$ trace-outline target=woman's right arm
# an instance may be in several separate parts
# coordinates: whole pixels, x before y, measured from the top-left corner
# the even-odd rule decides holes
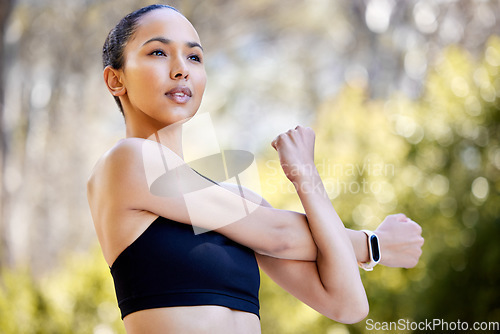
[[[341,220],[328,197],[314,162],[314,152],[315,134],[311,128],[299,126],[280,135],[273,141],[272,145],[278,152],[282,169],[289,180],[294,184],[308,219],[312,236],[317,246],[317,257],[315,265],[305,264],[294,265],[287,262],[279,262],[284,268],[273,270],[265,259],[259,257],[259,262],[269,272],[271,277],[284,286],[291,292],[310,304],[324,314],[338,321],[349,323],[357,322],[367,316],[369,307],[367,299],[361,279],[353,246],[348,234]],[[302,274],[291,280],[290,268],[301,268]],[[270,263],[279,265],[275,260]],[[282,273],[287,273],[285,278]],[[302,286],[307,283],[307,287]]]
[[[111,214],[118,211],[145,211],[183,223],[209,230],[214,230],[241,244],[246,246],[261,254],[280,258],[311,261],[316,260],[316,244],[312,238],[305,215],[291,211],[265,207],[254,203],[220,186],[214,185],[188,167],[181,158],[165,147],[153,141],[135,138],[121,140],[105,157],[101,172],[102,191],[110,193],[104,197],[110,199],[105,205],[109,210],[99,210],[101,215]],[[151,191],[154,181],[157,187],[159,180],[164,192]],[[106,220],[105,216],[98,218]]]

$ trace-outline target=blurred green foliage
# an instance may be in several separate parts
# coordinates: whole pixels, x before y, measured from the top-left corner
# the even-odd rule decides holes
[[[418,266],[410,270],[378,267],[372,272],[362,274],[371,306],[369,317],[375,321],[420,320],[437,318],[452,321],[500,321],[500,243],[496,240],[500,234],[500,38],[492,36],[478,61],[457,46],[444,50],[435,65],[429,72],[424,93],[415,101],[398,94],[386,101],[370,100],[364,87],[347,87],[333,99],[325,102],[318,112],[315,128],[317,135],[316,161],[334,205],[348,227],[374,229],[386,215],[402,211],[422,225],[425,239],[424,253]],[[35,279],[27,269],[2,269],[0,283],[0,333],[123,333],[110,273],[99,250],[95,249],[87,254],[69,254],[60,269]],[[263,275],[261,294],[262,328],[264,333],[365,333],[365,322],[348,326],[336,323],[320,315],[286,293]],[[277,207],[300,210],[299,203],[284,176],[276,176],[276,155],[270,150],[265,152],[259,164],[264,197]]]
[[[98,334],[115,333],[125,333],[116,301],[112,279],[99,247],[95,247],[87,253],[80,253],[70,254],[61,260],[62,264],[60,268],[42,277],[34,278],[29,269],[20,269],[15,271],[4,268],[1,274],[0,287],[0,333],[38,333],[42,334],[65,333],[94,333]]]

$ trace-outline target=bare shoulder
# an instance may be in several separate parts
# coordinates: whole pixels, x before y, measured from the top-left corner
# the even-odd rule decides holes
[[[96,232],[105,258],[110,266],[122,250],[140,235],[155,218],[154,214],[140,209],[140,200],[148,191],[144,181],[144,169],[141,156],[142,139],[136,138],[129,138],[121,140],[103,155],[96,164],[87,182],[87,196]]]
[[[125,172],[128,172],[130,168],[142,163],[141,156],[141,148],[144,140],[139,138],[126,138],[120,140],[99,159],[90,175],[88,182],[88,185],[92,186],[97,181],[104,176],[105,178]]]
[[[135,214],[136,211],[148,211],[158,215],[169,214],[165,209],[179,204],[181,197],[177,198],[162,195],[164,191],[157,193],[150,191],[151,187],[154,183],[161,186],[161,190],[174,188],[173,183],[179,181],[171,177],[160,178],[169,170],[176,170],[176,167],[185,166],[185,162],[169,148],[151,140],[139,138],[127,138],[121,140],[107,152],[103,156],[97,163],[88,182],[88,197],[92,212],[94,208],[101,207],[106,208],[104,214],[98,216],[106,218],[106,214],[111,208],[113,214],[125,212]],[[186,175],[179,175],[172,173],[175,177],[186,179]],[[187,170],[181,168],[176,171]]]
[[[106,172],[113,168],[126,162],[132,162],[140,157],[140,153],[142,142],[145,140],[138,138],[126,138],[120,140],[99,159],[95,166],[89,179],[89,182],[92,182],[94,178],[100,175],[101,173]]]
[[[141,155],[141,150],[143,139],[137,138],[127,138],[119,141],[99,159],[91,173],[87,183],[87,193],[90,206],[92,211],[98,210],[97,206],[105,204],[109,206],[118,203],[127,203],[127,201],[123,201],[123,197],[130,193],[122,190],[140,186],[143,176],[143,167]]]

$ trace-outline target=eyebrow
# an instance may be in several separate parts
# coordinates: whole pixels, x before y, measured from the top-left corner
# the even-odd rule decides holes
[[[143,46],[152,42],[158,42],[169,45],[172,41],[169,39],[162,37],[154,37],[143,43],[142,47]],[[190,48],[194,48],[197,47],[201,49],[203,52],[203,48],[199,43],[195,42],[186,42],[185,45]]]

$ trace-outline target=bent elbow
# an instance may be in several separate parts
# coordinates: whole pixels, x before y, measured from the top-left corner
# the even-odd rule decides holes
[[[334,310],[327,316],[331,319],[344,324],[352,324],[357,323],[361,321],[367,317],[369,312],[369,305],[366,299],[359,303],[347,305],[343,305],[341,308]]]
[[[351,314],[340,320],[342,320],[341,322],[345,324],[354,324],[360,322],[368,316],[369,311],[369,307],[367,305],[366,308],[363,307],[357,310]]]

